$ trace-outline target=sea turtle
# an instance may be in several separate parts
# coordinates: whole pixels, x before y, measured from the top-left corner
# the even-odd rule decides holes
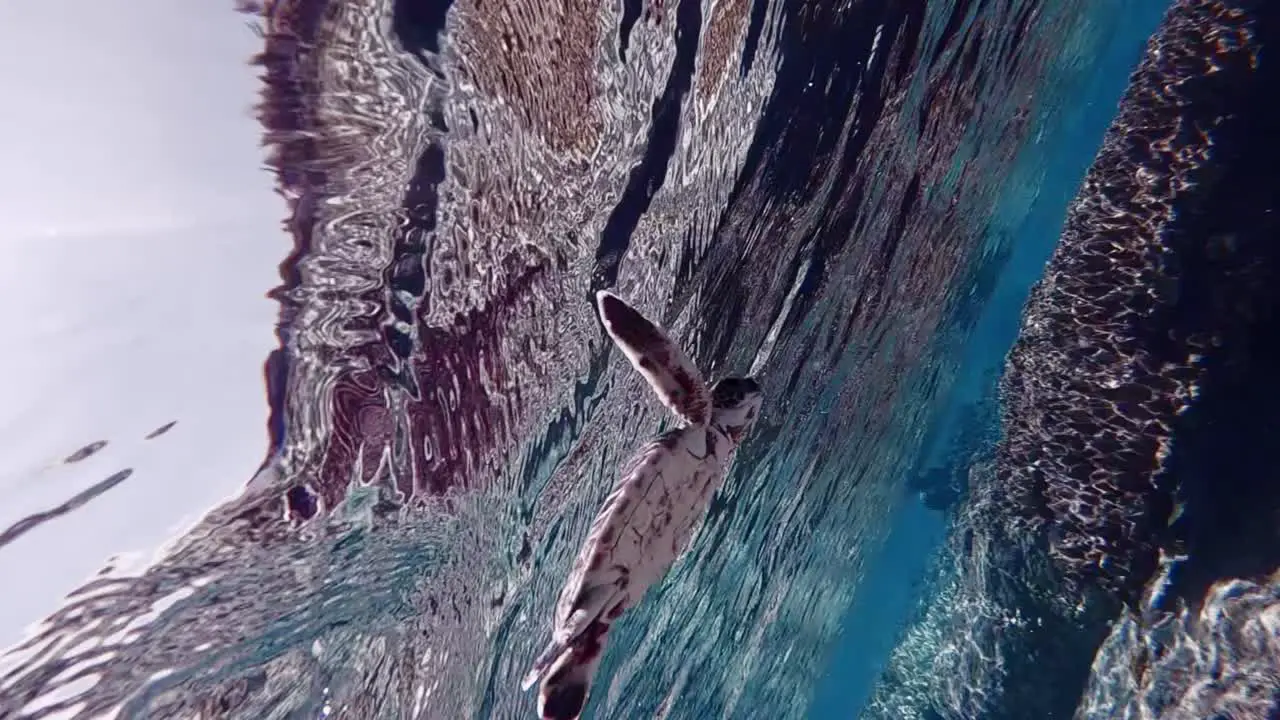
[[[537,709],[544,720],[575,720],[581,713],[611,625],[625,610],[639,602],[648,588],[661,580],[679,555],[687,548],[730,464],[733,452],[758,415],[763,396],[755,380],[742,377],[723,378],[709,390],[696,368],[663,331],[614,294],[602,290],[596,295],[598,313],[609,336],[667,406],[683,421],[683,427],[664,433],[644,446],[623,468],[620,477],[592,524],[557,603],[552,640],[522,682],[526,691],[542,677]]]

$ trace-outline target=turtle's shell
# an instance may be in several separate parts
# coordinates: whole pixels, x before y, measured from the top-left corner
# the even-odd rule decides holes
[[[732,447],[727,437],[715,428],[692,426],[667,432],[646,445],[628,462],[594,522],[567,580],[556,609],[554,640],[566,644],[602,614],[612,619],[639,601],[650,586],[658,582],[688,545],[696,528],[704,517],[711,497],[723,482],[725,454]]]

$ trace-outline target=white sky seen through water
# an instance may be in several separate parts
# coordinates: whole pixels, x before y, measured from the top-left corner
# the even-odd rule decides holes
[[[291,246],[279,223],[286,211],[261,160],[260,129],[251,112],[260,83],[247,61],[261,43],[229,0],[42,0],[38,2],[0,1],[0,83],[5,97],[0,127],[0,301],[0,532],[28,515],[51,509],[124,467],[134,475],[77,510],[41,525],[0,549],[0,650],[12,644],[114,555],[139,552],[144,560],[215,505],[239,492],[265,455],[267,409],[261,365],[273,346],[276,306],[264,293],[279,282],[277,267]],[[101,452],[71,466],[60,460],[98,439],[109,443]],[[178,424],[156,440],[143,437],[170,420]]]

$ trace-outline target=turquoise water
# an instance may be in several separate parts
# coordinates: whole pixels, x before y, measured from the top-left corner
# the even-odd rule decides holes
[[[928,508],[914,498],[908,498],[891,518],[892,528],[882,548],[872,562],[863,581],[865,591],[858,593],[846,614],[828,661],[827,671],[817,685],[809,713],[812,718],[854,718],[869,698],[875,682],[904,625],[908,622],[925,586],[928,564],[945,538],[946,524],[943,514]]]
[[[1150,36],[1168,5],[1164,2],[1152,1],[1114,5],[1097,3],[1078,42],[1079,54],[1059,69],[1057,89],[1046,94],[1034,142],[1024,150],[1006,196],[996,212],[997,231],[990,234],[988,263],[997,268],[1000,276],[989,297],[976,308],[976,317],[958,319],[963,328],[952,352],[962,356],[948,402],[938,412],[935,440],[926,450],[919,464],[968,463],[968,457],[946,459],[948,437],[959,430],[955,423],[972,420],[960,411],[973,403],[995,401],[995,383],[1007,352],[1018,335],[1022,308],[1032,284],[1039,280],[1059,236],[1068,208],[1114,114],[1118,102]],[[820,720],[855,717],[862,711],[892,650],[921,607],[931,603],[930,563],[938,561],[952,514],[931,509],[911,492],[889,521],[890,528],[884,546],[872,562],[842,623],[840,636],[828,658],[827,669],[814,694],[808,717]]]

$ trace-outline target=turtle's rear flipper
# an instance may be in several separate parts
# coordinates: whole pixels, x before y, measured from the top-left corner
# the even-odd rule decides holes
[[[600,662],[609,626],[606,622],[596,621],[557,658],[541,685],[538,704],[540,717],[544,720],[578,720],[586,704],[592,682]]]
[[[568,652],[569,648],[553,640],[544,650],[522,681],[522,690],[528,691],[543,675],[549,666],[563,654]]]
[[[578,720],[585,706],[590,686],[590,677],[565,677],[558,684],[545,684],[540,701],[540,712],[542,720]]]

